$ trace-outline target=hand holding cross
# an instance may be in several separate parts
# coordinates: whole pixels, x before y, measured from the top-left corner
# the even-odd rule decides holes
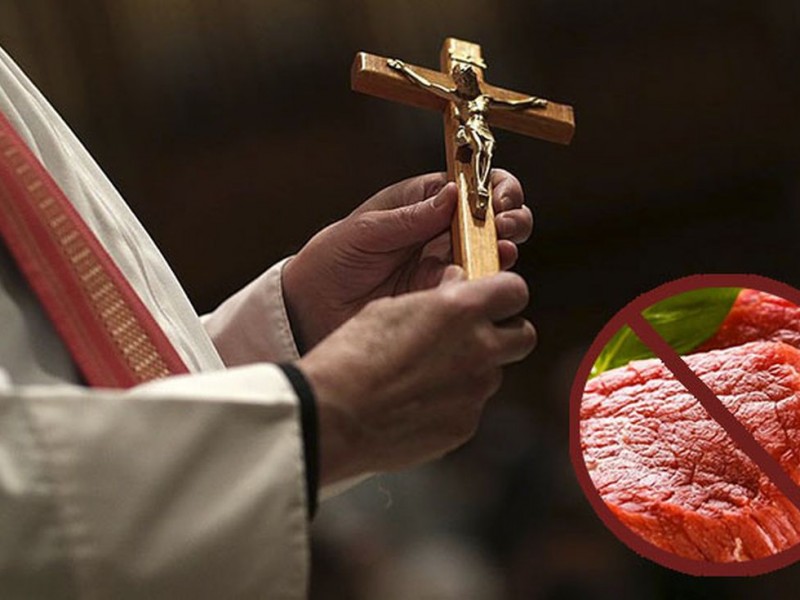
[[[356,56],[352,71],[352,86],[354,90],[421,107],[442,110],[444,114],[449,179],[457,182],[459,193],[459,203],[452,227],[454,261],[463,267],[470,279],[498,272],[497,242],[489,181],[495,141],[488,124],[551,141],[568,145],[574,132],[574,119],[571,107],[483,84],[483,62],[480,46],[449,37],[442,48],[441,65],[444,73],[407,65],[402,61],[361,53]]]

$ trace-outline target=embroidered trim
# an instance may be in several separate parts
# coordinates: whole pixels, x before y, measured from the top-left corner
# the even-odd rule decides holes
[[[46,170],[14,130],[4,115],[0,114],[0,232],[21,270],[40,300],[88,383],[98,387],[127,387],[172,374],[187,373],[187,368],[159,326],[103,247]]]

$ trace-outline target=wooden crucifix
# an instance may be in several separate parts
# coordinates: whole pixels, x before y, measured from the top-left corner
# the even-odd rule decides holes
[[[390,59],[361,52],[357,54],[352,68],[351,81],[353,90],[423,108],[440,110],[444,113],[445,138],[449,179],[457,183],[459,200],[452,227],[454,261],[463,267],[470,279],[492,274],[499,270],[496,233],[490,183],[491,162],[495,144],[489,125],[554,142],[568,145],[574,133],[574,119],[572,107],[485,84],[482,71],[486,68],[479,45],[449,37],[443,45],[440,60],[442,72],[407,65],[398,59]]]

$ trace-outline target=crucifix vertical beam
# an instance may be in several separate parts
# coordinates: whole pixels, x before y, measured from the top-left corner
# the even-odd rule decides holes
[[[464,268],[470,279],[490,275],[499,271],[499,259],[497,249],[497,239],[491,191],[491,186],[482,218],[475,215],[473,208],[476,203],[474,173],[470,173],[469,162],[457,160],[458,150],[456,136],[460,123],[457,106],[451,101],[443,112],[448,179],[457,183],[459,200],[454,216],[451,230],[453,254],[455,262]],[[478,78],[479,82],[483,82],[483,60],[480,46],[469,42],[448,38],[443,45],[440,56],[441,72],[451,73],[457,60],[471,65]]]
[[[352,88],[357,91],[419,107],[440,110],[444,116],[445,138],[449,179],[456,182],[459,193],[459,201],[452,228],[453,261],[465,268],[468,278],[473,279],[497,272],[499,268],[496,229],[491,199],[490,166],[495,142],[488,125],[567,145],[574,134],[574,117],[572,107],[496,87],[485,83],[483,73],[485,66],[479,45],[448,37],[443,46],[440,59],[441,72],[408,65],[396,59],[389,59],[365,53],[358,53],[353,64],[351,76]]]

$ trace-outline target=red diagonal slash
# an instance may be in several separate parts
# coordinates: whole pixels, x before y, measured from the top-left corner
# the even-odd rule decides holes
[[[635,334],[645,343],[673,374],[676,378],[701,404],[710,415],[726,432],[739,447],[770,479],[781,492],[800,510],[800,488],[783,469],[779,463],[761,446],[747,429],[724,405],[707,385],[700,379],[642,315],[637,313],[626,316],[628,324]]]

